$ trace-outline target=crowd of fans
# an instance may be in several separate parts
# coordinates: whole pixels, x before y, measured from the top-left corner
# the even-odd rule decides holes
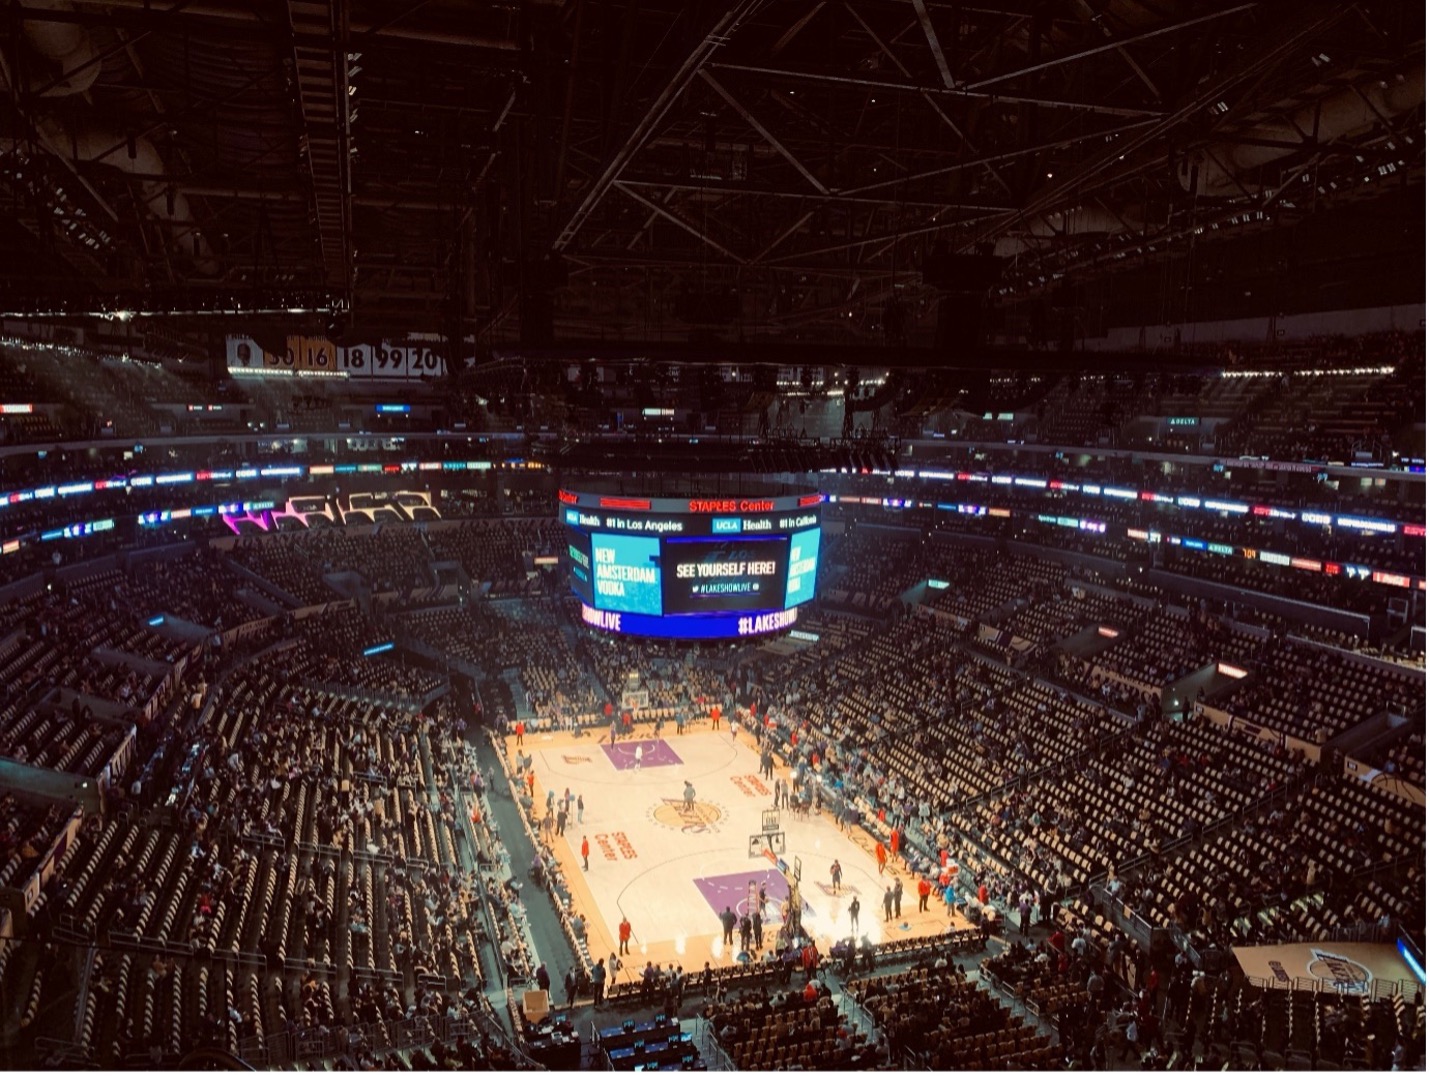
[[[870,1044],[865,1035],[853,1029],[848,1018],[840,1014],[826,985],[811,980],[802,988],[770,992],[766,986],[743,992],[734,998],[706,1004],[703,1013],[714,1029],[718,1042],[739,1069],[773,1070],[798,1069],[838,1070],[843,1069],[873,1069],[890,1058],[886,1045]]]
[[[1407,588],[1341,572],[1333,576],[1245,555],[1245,550],[1270,550],[1276,558],[1309,557],[1316,563],[1365,565],[1368,569],[1417,577],[1424,569],[1423,541],[1406,536],[1349,539],[1301,533],[1259,537],[1242,525],[1231,525],[1210,516],[1187,522],[1185,535],[1222,547],[1216,552],[1167,543],[1151,544],[1127,534],[1130,527],[1167,535],[1180,533],[1164,524],[1135,519],[1115,505],[1108,512],[1096,511],[1107,530],[1092,532],[1037,518],[1050,515],[1046,508],[1002,519],[917,511],[886,520],[836,507],[828,514],[853,531],[842,540],[851,550],[882,549],[882,555],[855,559],[849,572],[828,578],[830,599],[872,613],[886,613],[902,593],[923,580],[967,576],[973,564],[1007,564],[997,552],[997,541],[1015,542],[1082,554],[1141,571],[1155,569],[1212,581],[1247,591],[1359,614],[1383,627],[1388,603],[1408,600]],[[964,549],[961,559],[940,558],[919,535],[996,541],[982,553]]]
[[[162,951],[141,981],[127,951],[113,975],[99,977],[95,991],[116,1009],[117,1061],[209,1043],[260,1060],[276,1035],[291,1047],[317,1040],[371,1061],[390,1025],[439,1018],[471,1044],[485,999],[448,990],[454,984],[482,984],[480,899],[485,887],[467,850],[458,793],[466,784],[465,722],[448,700],[419,711],[362,702],[368,691],[360,679],[340,695],[299,688],[281,663],[289,647],[242,667],[214,689],[206,722],[186,735],[184,765],[150,794],[138,781],[123,801],[129,812],[145,811],[158,829],[116,817],[101,826],[95,816],[65,856],[57,898],[60,923],[121,948],[141,939]],[[202,988],[247,955],[262,973],[216,997]],[[81,1046],[93,1059],[105,1058],[102,1013]]]
[[[24,881],[48,849],[52,839],[74,811],[68,804],[24,797],[7,791],[0,800],[0,886],[11,886]]]
[[[908,869],[1009,939],[974,976],[943,957],[848,981],[840,1004],[821,980],[706,1001],[703,1013],[724,1049],[740,1066],[991,1068],[1190,1061],[1194,1047],[1255,1040],[1269,1065],[1310,1043],[1319,1059],[1378,1063],[1423,1057],[1423,1009],[1337,1002],[1305,1019],[1211,970],[1193,970],[1187,955],[1254,943],[1389,932],[1424,923],[1424,814],[1395,790],[1317,768],[1310,757],[1333,737],[1373,732],[1365,763],[1424,786],[1423,671],[1364,662],[1367,641],[1241,606],[1186,599],[1149,579],[1111,525],[1142,526],[1169,510],[1135,503],[1108,508],[1105,535],[970,513],[937,522],[832,508],[818,609],[803,612],[801,638],[735,648],[649,642],[590,633],[531,560],[563,548],[544,490],[490,488],[441,502],[495,517],[426,530],[401,523],[242,538],[222,552],[203,543],[50,570],[22,587],[0,613],[0,756],[93,782],[80,829],[26,917],[34,933],[0,941],[0,989],[29,1029],[74,1025],[66,1062],[169,1064],[197,1045],[221,1048],[258,1065],[324,1058],[364,1069],[505,1066],[517,1061],[483,994],[493,974],[521,984],[541,966],[525,930],[525,905],[503,857],[468,734],[489,705],[492,720],[561,728],[617,725],[628,711],[683,723],[718,706],[791,766],[796,797],[901,846]],[[1344,536],[1201,515],[1198,535],[1423,573],[1423,556],[1402,537]],[[0,883],[19,888],[71,822],[77,801],[0,797]],[[1162,567],[1354,611],[1370,586],[1182,552]],[[1137,408],[1150,387],[1116,383],[1070,392],[1054,432],[1087,439]],[[1249,674],[1174,703],[1172,683],[1220,664]],[[1188,947],[1169,967],[1132,941],[1135,928],[1172,930]],[[1075,568],[1037,547],[1079,549],[1123,564],[1118,570]],[[1045,495],[1000,485],[1010,508],[1032,510]],[[468,578],[438,599],[451,562]],[[1138,466],[1111,459],[1094,466],[1118,476]],[[1291,397],[1309,409],[1322,386]]]
[[[362,701],[426,684],[393,682],[394,670],[436,679],[436,670],[361,656],[376,641],[406,632],[460,658],[494,679],[511,670],[539,723],[607,722],[629,692],[676,716],[702,712],[714,702],[764,722],[770,742],[792,761],[802,792],[821,783],[831,803],[853,804],[877,835],[899,828],[912,866],[956,878],[975,908],[1056,912],[1056,899],[1098,880],[1148,923],[1173,925],[1207,945],[1255,942],[1411,917],[1423,899],[1423,874],[1382,876],[1423,841],[1423,823],[1386,796],[1361,806],[1347,780],[1308,786],[1308,766],[1275,745],[1164,712],[1161,685],[1197,665],[1230,657],[1263,676],[1221,703],[1266,722],[1280,721],[1246,694],[1285,671],[1292,713],[1310,715],[1289,686],[1314,679],[1319,646],[1251,632],[1201,607],[1149,617],[1134,597],[1085,588],[1075,573],[1025,555],[1004,562],[966,550],[962,572],[945,544],[914,537],[925,563],[948,573],[951,587],[920,612],[875,621],[831,611],[804,620],[817,642],[782,658],[583,634],[560,602],[470,603],[463,609],[406,612],[384,627],[347,603],[252,641],[263,657],[222,686],[174,701],[181,714],[209,714],[178,781],[137,786],[128,809],[171,804],[170,830],[153,831],[122,819],[89,823],[62,865],[59,919],[120,947],[95,991],[118,1008],[113,1043],[130,1055],[204,1041],[252,1052],[278,1035],[297,1043],[361,1026],[347,1050],[363,1066],[384,1058],[374,1030],[432,1013],[471,1033],[471,1006],[435,987],[437,978],[482,981],[483,907],[504,926],[502,956],[520,974],[513,896],[461,860],[467,757],[453,749],[464,725],[445,702],[425,710]],[[1058,1046],[952,970],[928,971],[917,998],[964,999],[953,1009],[901,1010],[908,982],[860,987],[881,1041],[865,1040],[817,999],[716,1006],[710,1016],[758,1066],[787,1043],[785,1063],[900,1057],[936,1065],[1044,1066],[1064,1057],[1097,1061],[1124,1046],[1127,1024],[1141,1022],[1143,1048],[1158,1043],[1156,1010],[1111,1007],[1085,986],[1119,979],[1119,964],[1097,965],[1084,947],[1040,942],[994,959],[988,971],[1061,1032]],[[1062,663],[1060,688],[1008,668],[1008,650],[977,630],[993,612],[1004,612],[1040,658],[1088,625],[1117,622],[1127,635],[1095,661],[1124,680],[1099,680],[1081,665]],[[139,586],[152,608],[166,574],[144,568],[136,586],[119,570],[82,578],[71,594],[37,596],[13,616],[39,638],[80,631],[60,616],[75,602],[110,611],[106,596]],[[1390,699],[1324,698],[1327,727],[1342,730],[1379,706],[1409,707],[1409,680]],[[266,970],[249,983],[209,963],[221,952],[256,954]],[[160,940],[169,953],[141,964],[125,949],[127,940]],[[1103,951],[1113,938],[1091,932],[1092,914],[1069,927]],[[1423,742],[1401,746],[1401,767],[1423,769]],[[1331,881],[1370,871],[1375,885],[1351,891]],[[201,573],[209,555],[197,554],[173,580]],[[1263,858],[1243,882],[1232,868]],[[837,557],[861,556],[859,544],[843,543]],[[95,1019],[92,1052],[110,1027]]]
[[[494,596],[526,593],[530,566],[525,559],[557,553],[563,529],[550,517],[550,501],[538,511],[541,518],[464,520],[458,527],[429,532],[429,540],[435,561],[457,561],[472,581],[488,583]]]
[[[1048,1036],[1022,1021],[985,988],[968,979],[960,967],[938,969],[926,961],[905,973],[851,980],[849,993],[886,1031],[892,1052],[909,1055],[919,1066],[936,1071],[971,1069],[1044,1069],[1057,1058]]]

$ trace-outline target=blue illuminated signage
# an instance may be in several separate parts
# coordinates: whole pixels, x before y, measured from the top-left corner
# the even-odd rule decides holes
[[[785,607],[793,607],[814,599],[821,531],[817,527],[791,535],[791,541],[785,603]]]
[[[1411,969],[1417,979],[1424,985],[1426,979],[1424,968],[1404,938],[1399,938],[1397,942],[1397,951]]]

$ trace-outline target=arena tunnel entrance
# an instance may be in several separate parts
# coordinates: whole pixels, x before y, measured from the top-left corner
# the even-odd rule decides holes
[[[1244,668],[1220,661],[1212,663],[1166,685],[1162,691],[1163,712],[1166,716],[1182,719],[1190,716],[1198,702],[1209,703],[1217,699],[1249,676],[1250,672]]]
[[[1098,623],[1087,627],[1057,644],[1057,648],[1069,656],[1090,662],[1094,657],[1116,645],[1124,636],[1125,630],[1112,624]]]

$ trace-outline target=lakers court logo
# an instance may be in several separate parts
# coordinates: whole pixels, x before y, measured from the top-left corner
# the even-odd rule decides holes
[[[722,805],[706,801],[665,798],[656,803],[648,814],[651,821],[670,830],[691,834],[717,833],[720,825],[728,815]]]

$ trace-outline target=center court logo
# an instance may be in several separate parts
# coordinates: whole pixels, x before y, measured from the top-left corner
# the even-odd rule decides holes
[[[658,802],[648,813],[652,822],[668,829],[690,834],[718,833],[720,824],[728,817],[725,809],[719,804],[697,800],[688,806],[683,799],[667,798]]]
[[[1372,977],[1368,967],[1345,956],[1316,948],[1311,949],[1312,958],[1307,967],[1308,975],[1315,978],[1330,981],[1339,993],[1365,994],[1369,990]]]

